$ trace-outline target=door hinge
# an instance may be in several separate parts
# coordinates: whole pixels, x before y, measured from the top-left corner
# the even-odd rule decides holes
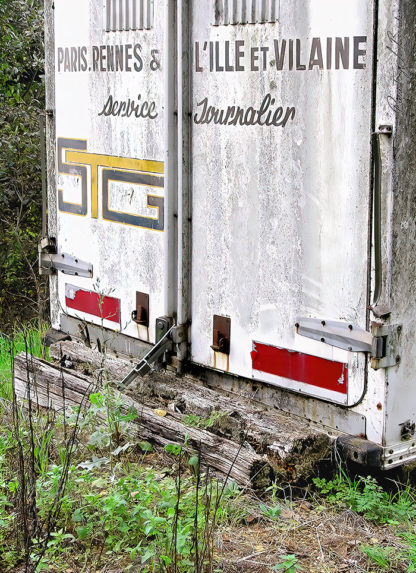
[[[400,362],[399,343],[400,336],[402,329],[402,325],[381,325],[374,322],[372,326],[372,332],[367,331],[351,323],[339,321],[328,321],[319,319],[304,317],[298,317],[296,324],[296,330],[298,334],[344,350],[355,352],[368,352],[371,358],[371,366],[375,369],[383,368],[396,365]]]
[[[358,352],[372,352],[373,337],[371,333],[353,324],[339,321],[333,321],[310,318],[298,317],[296,323],[297,334],[349,351]]]
[[[51,275],[59,271],[65,274],[70,275],[91,278],[93,277],[93,265],[70,255],[65,253],[57,253],[56,246],[56,242],[54,238],[46,237],[40,240],[38,248],[39,256],[39,275]]]
[[[402,325],[380,325],[374,322],[372,326],[373,340],[373,349],[371,355],[371,367],[376,370],[380,368],[384,368],[397,365],[400,363],[400,340],[402,329]]]

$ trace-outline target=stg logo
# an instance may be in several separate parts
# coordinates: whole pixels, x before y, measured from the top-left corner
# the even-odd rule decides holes
[[[98,219],[98,202],[99,180],[102,191],[102,219],[159,231],[164,231],[164,197],[147,193],[147,207],[154,208],[157,212],[157,216],[153,217],[118,211],[109,207],[109,189],[112,182],[164,189],[164,162],[118,157],[91,153],[87,152],[87,141],[83,140],[63,138],[58,138],[58,172],[63,175],[75,176],[79,179],[81,190],[81,202],[75,204],[64,200],[64,190],[58,188],[58,208],[61,212],[84,216],[88,214],[88,167],[90,171],[91,216]]]

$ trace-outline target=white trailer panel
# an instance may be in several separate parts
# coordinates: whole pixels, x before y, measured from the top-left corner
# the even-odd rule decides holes
[[[164,274],[165,243],[164,234],[164,81],[161,69],[164,32],[164,4],[160,2],[136,2],[129,3],[72,1],[56,0],[55,5],[55,34],[56,112],[58,212],[57,219],[58,250],[93,264],[93,277],[59,275],[59,301],[62,311],[85,321],[95,323],[147,341],[155,340],[154,323],[156,317],[164,313],[167,284]],[[149,298],[148,327],[133,323],[131,314],[136,308],[136,292],[147,294]]]
[[[231,317],[231,346],[225,370],[344,404],[353,404],[364,391],[365,357],[296,335],[295,325],[299,316],[339,320],[366,329],[371,143],[373,30],[373,2],[358,0],[305,2],[281,3],[278,24],[211,25],[214,3],[193,4],[193,84],[194,94],[192,166],[193,174],[193,252],[192,359],[198,363],[220,368],[221,353],[212,349],[214,314]],[[288,363],[280,369],[272,367],[278,358]],[[326,360],[309,366],[313,356]]]

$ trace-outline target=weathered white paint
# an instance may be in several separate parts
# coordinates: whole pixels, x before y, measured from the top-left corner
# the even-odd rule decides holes
[[[152,50],[157,49],[161,59],[163,50],[165,2],[155,1],[153,29],[144,31],[130,30],[107,32],[103,2],[78,0],[71,1],[55,0],[56,60],[58,49],[85,46],[87,50],[88,71],[65,71],[63,62],[56,70],[56,135],[60,137],[88,140],[88,152],[130,158],[164,161],[163,138],[164,129],[163,76],[161,69],[151,71]],[[94,264],[94,279],[71,277],[71,283],[92,290],[99,290],[121,300],[122,332],[137,337],[138,329],[129,316],[135,307],[135,291],[150,293],[150,340],[154,340],[155,318],[163,314],[166,283],[164,276],[164,233],[103,220],[101,206],[101,183],[98,194],[98,218],[91,218],[91,173],[88,167],[88,214],[84,217],[58,211],[58,252],[66,252]],[[94,46],[129,45],[141,45],[139,53],[143,60],[143,69],[139,71],[94,71],[92,61]],[[154,217],[158,214],[155,208],[146,206],[146,193],[164,196],[164,190],[122,183],[110,183],[109,206],[137,214]],[[110,95],[116,100],[125,101],[130,98],[136,101],[139,94],[142,100],[155,101],[158,115],[156,119],[99,115]],[[80,185],[77,177],[58,175],[58,186],[64,189],[65,201],[80,202]],[[59,275],[59,299],[62,311],[66,310],[64,297],[66,277]],[[101,320],[69,309],[68,313],[98,324]],[[114,323],[104,320],[104,326],[114,329]],[[133,58],[129,62],[131,67],[139,61]]]
[[[349,363],[349,404],[355,403],[363,391],[365,358],[295,335],[295,325],[297,315],[348,321],[365,328],[370,156],[371,146],[372,14],[373,2],[360,0],[281,3],[279,24],[211,27],[210,4],[194,3],[193,39],[199,46],[201,73],[193,69],[194,93],[194,114],[203,107],[195,105],[207,97],[210,104],[219,108],[235,105],[258,108],[268,92],[276,101],[275,106],[296,107],[296,116],[284,127],[198,124],[193,125],[193,275],[192,358],[199,363],[213,367],[212,334],[212,316],[216,314],[231,316],[231,335],[230,372],[267,381],[299,391],[345,403],[342,396],[280,378],[253,373],[250,355],[253,340]],[[366,36],[366,69],[347,69],[277,70],[272,52],[274,40],[300,39],[306,55],[314,37],[321,37],[325,60],[326,38]],[[203,45],[205,41],[218,42],[223,64],[225,41],[234,46],[237,40],[244,40],[244,72],[209,72]],[[264,71],[250,71],[250,49],[259,46],[269,47]],[[302,54],[302,62],[308,66],[308,58]]]

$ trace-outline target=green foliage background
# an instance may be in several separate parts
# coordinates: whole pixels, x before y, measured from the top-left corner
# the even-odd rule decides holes
[[[43,0],[0,0],[0,291],[0,330],[10,330],[16,320],[29,318],[44,313],[45,285],[40,282],[37,271],[37,244],[41,227],[41,181],[39,120],[44,108],[44,89],[43,72],[44,68],[43,25]]]

